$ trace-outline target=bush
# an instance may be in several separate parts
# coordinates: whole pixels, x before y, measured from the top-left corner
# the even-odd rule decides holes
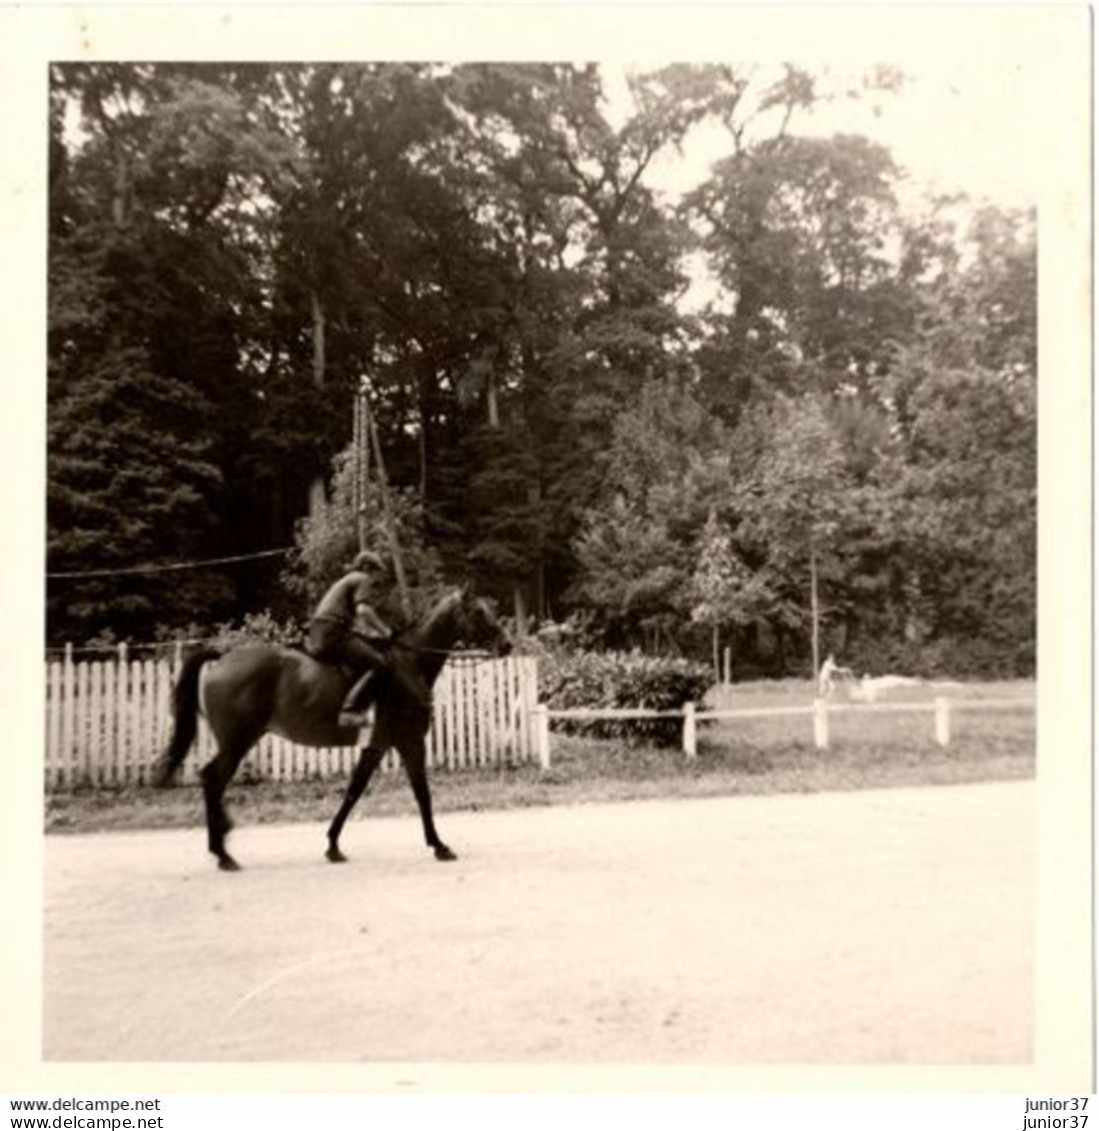
[[[539,657],[539,677],[541,699],[552,709],[585,708],[637,708],[677,711],[687,702],[700,700],[713,681],[709,668],[686,659],[648,656],[638,652],[626,653],[586,652],[551,652]],[[555,720],[554,729],[597,737],[652,741],[662,745],[672,745],[679,742],[682,732],[682,721],[674,719],[603,720]]]
[[[966,638],[955,636],[917,643],[887,639],[857,639],[836,657],[840,663],[853,669],[857,675],[868,673],[872,675],[899,674],[931,679],[1003,679],[1032,677],[1035,669],[1033,641],[1003,643],[976,637]]]
[[[227,649],[245,645],[263,643],[271,644],[300,645],[303,640],[303,630],[301,625],[293,622],[280,623],[268,611],[246,615],[241,622],[233,623],[225,623],[218,626],[210,641],[216,648]]]

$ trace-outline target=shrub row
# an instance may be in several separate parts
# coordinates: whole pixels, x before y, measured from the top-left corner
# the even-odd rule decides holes
[[[712,683],[712,674],[708,668],[687,659],[649,656],[638,652],[625,653],[563,652],[554,651],[539,657],[539,697],[552,709],[585,708],[637,708],[677,711],[688,701],[699,701]],[[649,741],[664,745],[677,744],[681,739],[682,723],[677,719],[641,719],[633,720],[553,720],[554,729],[598,737]]]
[[[899,642],[886,639],[857,639],[837,655],[837,660],[858,674],[867,673],[872,675],[901,674],[931,679],[1007,679],[1032,677],[1035,669],[1035,655],[1033,641],[1024,641],[1017,644],[990,641],[981,638],[946,637],[920,643]]]

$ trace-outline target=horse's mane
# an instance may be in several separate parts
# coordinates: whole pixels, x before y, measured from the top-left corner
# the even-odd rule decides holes
[[[436,600],[429,610],[397,633],[397,640],[407,643],[412,636],[425,636],[460,604],[464,597],[465,590],[459,587],[452,589]]]

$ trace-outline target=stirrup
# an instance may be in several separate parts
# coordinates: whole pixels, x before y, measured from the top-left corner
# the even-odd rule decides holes
[[[368,719],[367,712],[352,710],[340,710],[338,717],[338,725],[342,728],[362,729],[366,726]]]

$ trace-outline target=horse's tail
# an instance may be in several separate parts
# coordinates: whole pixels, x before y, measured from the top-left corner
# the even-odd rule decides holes
[[[174,776],[191,746],[197,733],[199,698],[199,678],[202,667],[210,660],[218,658],[222,653],[212,648],[203,648],[187,656],[173,692],[172,713],[173,717],[172,734],[167,748],[153,769],[152,784],[160,789],[170,785]]]

